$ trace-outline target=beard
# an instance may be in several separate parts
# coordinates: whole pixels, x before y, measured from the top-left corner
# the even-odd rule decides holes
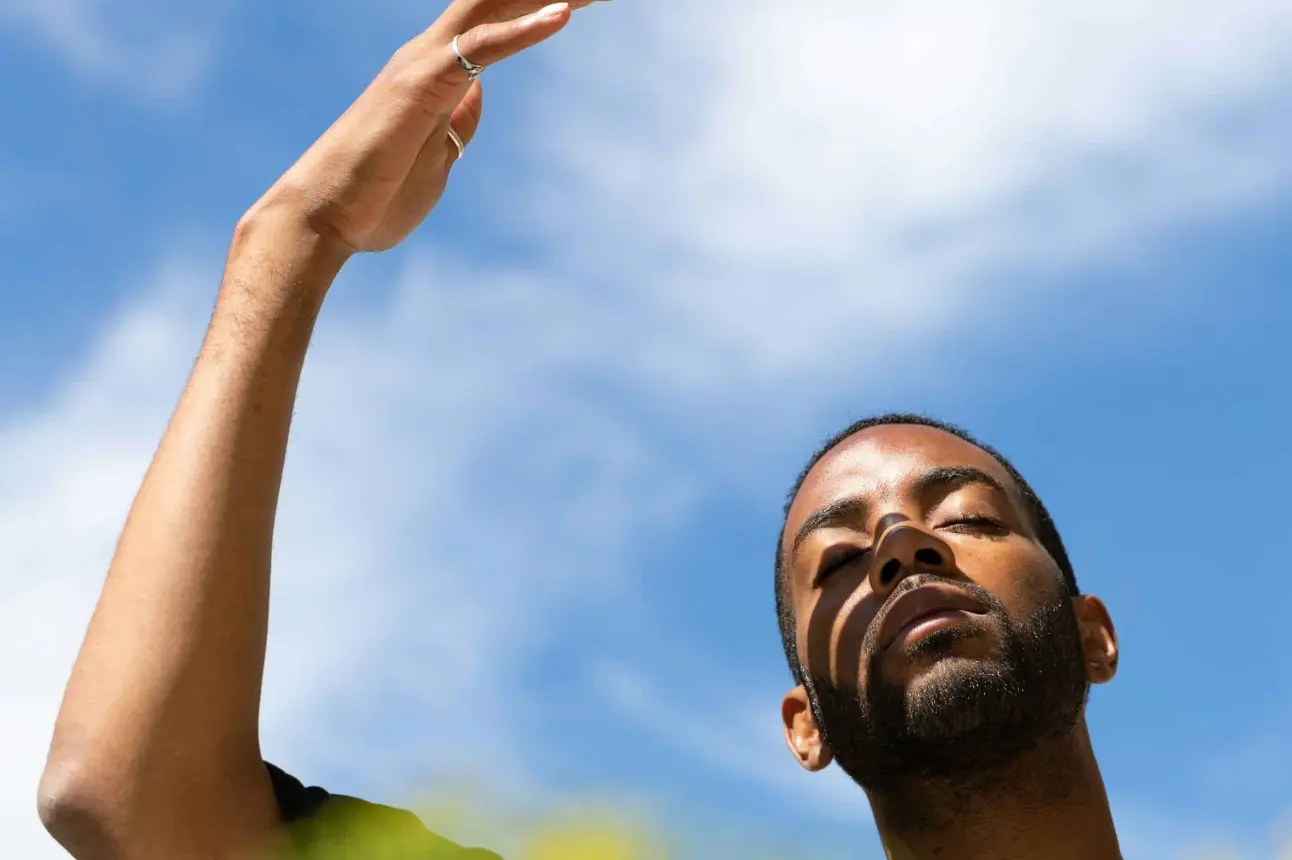
[[[972,792],[991,787],[1014,763],[1049,739],[1065,736],[1079,722],[1088,694],[1080,629],[1068,596],[1053,597],[1022,622],[1013,620],[997,598],[982,588],[958,581],[988,608],[982,622],[1002,632],[1001,646],[990,658],[970,660],[952,656],[956,643],[982,634],[983,626],[957,626],[936,631],[906,648],[907,659],[936,661],[914,684],[899,684],[885,678],[882,652],[869,635],[862,646],[868,657],[867,686],[838,686],[817,677],[807,686],[822,736],[843,771],[872,795],[897,797],[920,785],[935,782]]]

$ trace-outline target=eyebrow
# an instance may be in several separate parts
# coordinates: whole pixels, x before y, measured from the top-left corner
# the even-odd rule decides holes
[[[923,498],[935,492],[940,492],[944,495],[966,486],[982,485],[1008,496],[1004,486],[997,478],[979,468],[968,466],[936,467],[922,474],[914,483],[913,494],[916,498]],[[848,526],[865,520],[870,506],[869,501],[863,497],[855,496],[837,500],[812,513],[798,529],[788,555],[792,559],[805,541],[815,532],[827,528]]]
[[[869,502],[861,497],[848,497],[833,502],[817,510],[807,518],[796,533],[789,555],[792,559],[797,553],[803,543],[815,532],[823,529],[844,526],[864,520],[869,509]]]
[[[915,482],[914,493],[917,497],[924,497],[938,490],[945,494],[969,485],[984,485],[1008,497],[1008,492],[1005,487],[998,479],[987,472],[972,466],[956,466],[954,467],[937,467],[925,473]]]

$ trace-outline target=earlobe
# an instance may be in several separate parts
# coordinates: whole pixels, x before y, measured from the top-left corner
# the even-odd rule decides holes
[[[1119,649],[1117,635],[1107,608],[1099,598],[1087,594],[1073,598],[1073,606],[1081,633],[1087,680],[1092,684],[1102,684],[1112,680],[1117,671],[1119,660]]]
[[[782,716],[787,746],[802,767],[811,772],[818,772],[829,766],[834,756],[825,743],[809,702],[807,691],[800,685],[788,693],[782,702]]]

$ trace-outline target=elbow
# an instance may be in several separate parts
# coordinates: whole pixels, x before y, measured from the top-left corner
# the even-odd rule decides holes
[[[111,860],[118,855],[113,846],[112,833],[112,797],[102,789],[103,783],[93,779],[91,774],[75,763],[51,761],[44,772],[37,792],[37,808],[40,819],[47,832],[76,860]]]

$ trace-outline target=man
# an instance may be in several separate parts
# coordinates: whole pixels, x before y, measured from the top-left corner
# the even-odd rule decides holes
[[[476,130],[482,105],[478,71],[553,36],[587,0],[540,8],[534,0],[457,0],[431,28],[403,47],[360,98],[244,217],[237,228],[210,327],[190,379],[132,508],[63,703],[40,793],[41,815],[51,833],[79,860],[204,860],[271,856],[447,859],[489,856],[430,835],[412,814],[312,789],[261,759],[258,716],[267,626],[271,537],[293,403],[313,325],[333,278],[354,253],[390,249],[411,232],[439,200],[452,165]],[[852,428],[816,458],[792,497],[777,558],[777,596],[787,653],[799,685],[782,704],[787,741],[802,765],[816,771],[836,759],[868,792],[889,855],[898,858],[1115,858],[1118,846],[1082,716],[1088,683],[1110,679],[1117,664],[1115,633],[1100,602],[1078,594],[1061,542],[1039,500],[1005,460],[953,430],[907,416],[891,416]]]

